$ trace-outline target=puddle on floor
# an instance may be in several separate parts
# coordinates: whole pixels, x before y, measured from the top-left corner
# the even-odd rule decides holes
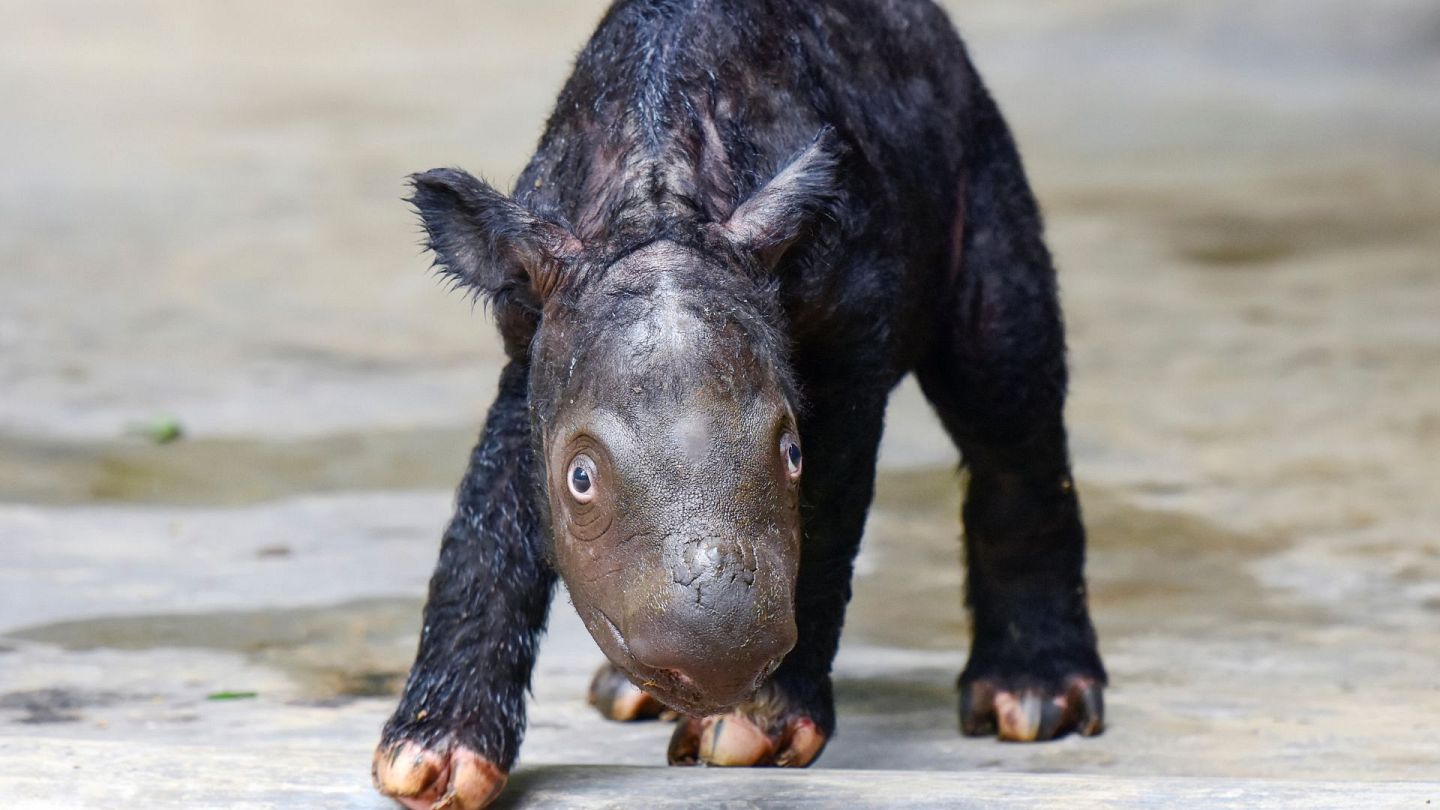
[[[119,703],[144,699],[145,695],[126,695],[121,693],[58,688],[49,688],[0,694],[0,712],[15,712],[14,722],[27,725],[42,725],[79,722],[83,720],[82,711],[88,709],[108,707]]]
[[[184,439],[160,446],[135,440],[95,443],[36,440],[10,436],[0,437],[0,501],[62,506],[83,503],[161,503],[169,505],[243,505],[305,493],[397,489],[452,489],[460,479],[471,448],[479,431],[448,429],[370,432],[283,442],[236,439]]]
[[[397,694],[413,658],[421,614],[420,600],[394,598],[361,600],[326,607],[185,614],[122,616],[62,622],[6,633],[9,638],[55,645],[67,650],[209,649],[243,654],[254,662],[280,670],[293,680],[300,700],[321,702]]]

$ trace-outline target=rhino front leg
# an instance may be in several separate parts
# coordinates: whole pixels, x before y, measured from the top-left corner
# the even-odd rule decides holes
[[[526,394],[527,371],[514,361],[502,373],[499,392],[458,493],[456,512],[444,535],[438,564],[432,577],[416,659],[396,711],[385,726],[374,759],[373,773],[377,789],[413,810],[440,808],[483,808],[498,795],[515,760],[525,728],[525,700],[539,640],[545,625],[555,576],[544,559],[541,526],[535,501],[534,468]]]

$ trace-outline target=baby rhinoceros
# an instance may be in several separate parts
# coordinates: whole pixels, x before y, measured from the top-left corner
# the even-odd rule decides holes
[[[415,663],[374,759],[378,788],[412,808],[485,806],[502,788],[523,736],[526,693],[557,572],[609,663],[596,677],[590,700],[616,720],[679,712],[668,756],[673,764],[808,766],[836,728],[830,673],[872,488],[887,396],[912,371],[969,467],[963,516],[974,643],[959,682],[962,732],[1026,741],[1101,730],[1104,672],[1087,609],[1081,512],[1071,479],[1063,412],[1067,373],[1055,275],[1035,202],[1007,127],[944,13],[928,0],[622,0],[611,8],[578,59],[535,154],[509,197],[458,169],[415,175],[413,197],[440,270],[488,300],[509,357],[440,550]]]

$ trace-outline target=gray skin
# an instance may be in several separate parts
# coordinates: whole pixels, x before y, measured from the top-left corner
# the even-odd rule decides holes
[[[800,552],[799,484],[803,465],[788,385],[769,358],[757,357],[756,346],[774,345],[762,319],[723,302],[736,298],[714,296],[715,284],[748,283],[711,266],[714,259],[662,239],[611,264],[602,277],[566,302],[548,306],[534,344],[532,390],[546,389],[535,415],[550,509],[554,562],[569,588],[576,609],[608,658],[635,682],[673,707],[697,716],[723,711],[752,695],[795,644],[794,592]]]

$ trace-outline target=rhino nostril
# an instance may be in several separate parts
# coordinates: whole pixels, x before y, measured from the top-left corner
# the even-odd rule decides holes
[[[777,656],[769,661],[757,674],[752,685],[756,689],[760,688],[779,667],[783,661],[784,656]]]
[[[696,688],[696,683],[691,677],[681,670],[674,668],[667,668],[664,672],[681,683],[691,688]]]

